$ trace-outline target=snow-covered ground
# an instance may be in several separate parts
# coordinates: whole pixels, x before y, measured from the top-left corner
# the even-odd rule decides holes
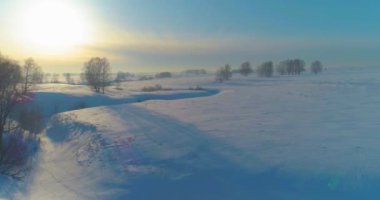
[[[319,75],[305,74],[299,77],[288,76],[265,78],[234,76],[233,80],[223,83],[216,83],[213,76],[183,77],[145,81],[126,82],[122,84],[123,91],[110,87],[105,95],[94,94],[84,86],[72,86],[61,84],[46,84],[39,87],[34,104],[44,109],[46,116],[50,118],[41,140],[42,147],[31,175],[21,186],[1,184],[0,196],[22,199],[179,199],[373,199],[380,194],[380,138],[379,131],[380,107],[380,78],[378,69],[338,69],[326,71]],[[174,90],[152,93],[144,93],[140,91],[142,87],[158,84]],[[201,85],[206,90],[194,91],[186,89]],[[79,110],[78,103],[88,108]]]

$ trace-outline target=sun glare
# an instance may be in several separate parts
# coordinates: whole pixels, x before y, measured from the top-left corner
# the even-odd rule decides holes
[[[27,6],[21,14],[21,21],[19,33],[24,44],[28,45],[30,47],[40,51],[58,51],[58,52],[71,50],[75,47],[86,43],[90,37],[89,25],[81,11],[73,5],[69,3],[71,1],[47,0],[41,0],[39,1],[33,1],[33,4]]]

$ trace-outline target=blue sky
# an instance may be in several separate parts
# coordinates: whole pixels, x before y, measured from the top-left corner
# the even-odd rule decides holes
[[[351,36],[375,36],[379,33],[378,19],[379,21],[380,2],[376,1],[324,0],[310,0],[306,1],[298,0],[270,0],[266,1],[250,0],[145,0],[121,0],[99,1],[96,2],[98,8],[108,19],[121,25],[126,25],[144,31],[171,32],[182,34],[190,33],[209,34],[230,34],[249,35],[253,34],[277,36],[322,36],[340,36],[344,35]]]
[[[133,71],[144,71],[166,69],[178,70],[184,68],[196,67],[213,68],[228,62],[236,66],[247,60],[255,64],[269,60],[277,61],[288,58],[299,57],[309,62],[319,58],[327,66],[335,67],[356,66],[377,66],[377,56],[380,52],[380,41],[378,37],[380,33],[380,1],[371,0],[358,1],[346,0],[268,0],[264,1],[252,0],[109,0],[81,0],[73,2],[90,14],[98,36],[92,43],[86,45],[87,52],[102,54],[108,56],[117,68]],[[76,64],[71,61],[70,66],[79,65],[84,62]],[[60,67],[68,66],[61,62]],[[5,8],[3,0],[1,6]]]

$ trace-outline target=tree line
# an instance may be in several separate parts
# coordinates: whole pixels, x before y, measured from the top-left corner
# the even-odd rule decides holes
[[[276,67],[272,61],[268,61],[261,64],[256,67],[256,70],[253,69],[251,65],[248,61],[241,64],[239,69],[235,70],[231,70],[231,65],[227,64],[224,66],[219,68],[216,73],[216,80],[221,82],[227,80],[229,80],[232,76],[233,72],[237,72],[244,76],[247,76],[255,72],[260,77],[272,77],[275,71],[280,75],[299,75],[305,71],[306,63],[303,59],[288,59],[278,63]],[[310,67],[310,71],[315,74],[317,74],[323,71],[323,63],[317,60],[311,63]]]

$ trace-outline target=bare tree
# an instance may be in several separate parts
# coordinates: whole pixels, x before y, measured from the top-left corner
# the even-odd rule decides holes
[[[222,82],[230,79],[232,76],[231,66],[228,64],[224,65],[226,66],[220,68],[216,73],[216,80],[220,82]]]
[[[247,76],[253,72],[253,70],[252,70],[250,62],[246,62],[242,63],[242,64],[239,71],[242,75]]]
[[[294,75],[295,73],[294,65],[294,61],[289,59],[285,61],[287,63],[286,67],[286,71],[288,75]]]
[[[21,91],[23,92],[25,84],[24,80],[22,77],[21,67],[14,61],[5,57],[0,54],[0,174],[19,180],[25,177],[30,168],[30,160],[32,153],[31,148],[35,148],[36,146],[33,147],[32,143],[28,143],[27,139],[23,136],[23,132],[19,129],[15,129],[11,125],[13,120],[10,120],[10,116],[18,102],[22,102],[24,95],[21,95]]]
[[[323,68],[323,66],[321,62],[317,60],[318,61],[314,61],[311,65],[311,72],[315,73],[313,74],[317,74],[321,72],[322,72]]]
[[[290,59],[282,61],[277,65],[276,71],[281,75],[300,75],[304,70],[305,72],[305,61],[301,59]]]
[[[267,61],[269,62],[264,62],[264,63],[258,66],[256,71],[258,75],[258,76],[263,77],[271,77],[273,74],[273,62],[271,61]]]
[[[41,69],[36,63],[33,58],[28,58],[27,60],[26,58],[22,71],[22,75],[24,84],[23,85],[23,93],[27,93],[29,91],[30,87],[39,82],[42,82],[43,78],[43,74]]]
[[[10,134],[6,137],[3,145],[0,151],[0,174],[10,177],[14,179],[19,180],[23,179],[27,174],[30,168],[30,159],[33,152],[30,152],[31,145],[27,143],[26,139],[22,137],[16,133]]]
[[[19,93],[18,89],[18,85],[21,81],[21,69],[19,65],[15,62],[1,55],[0,56],[0,151],[3,146],[3,136],[5,129],[6,123],[10,114],[17,102],[17,97]]]
[[[84,74],[88,84],[97,92],[103,91],[101,92],[104,93],[105,89],[105,88],[110,82],[110,78],[111,68],[107,58],[104,58],[94,57],[84,64]]]
[[[295,59],[294,61],[293,59],[294,68],[294,72],[296,75],[300,75],[304,70],[305,72],[305,61],[301,59]]]
[[[282,61],[277,65],[276,70],[278,74],[283,75],[287,74],[287,69],[288,61]]]
[[[102,70],[101,71],[101,84],[102,92],[104,95],[105,91],[105,87],[109,85],[110,83],[110,76],[111,70],[109,62],[106,58],[103,58],[101,61]]]

